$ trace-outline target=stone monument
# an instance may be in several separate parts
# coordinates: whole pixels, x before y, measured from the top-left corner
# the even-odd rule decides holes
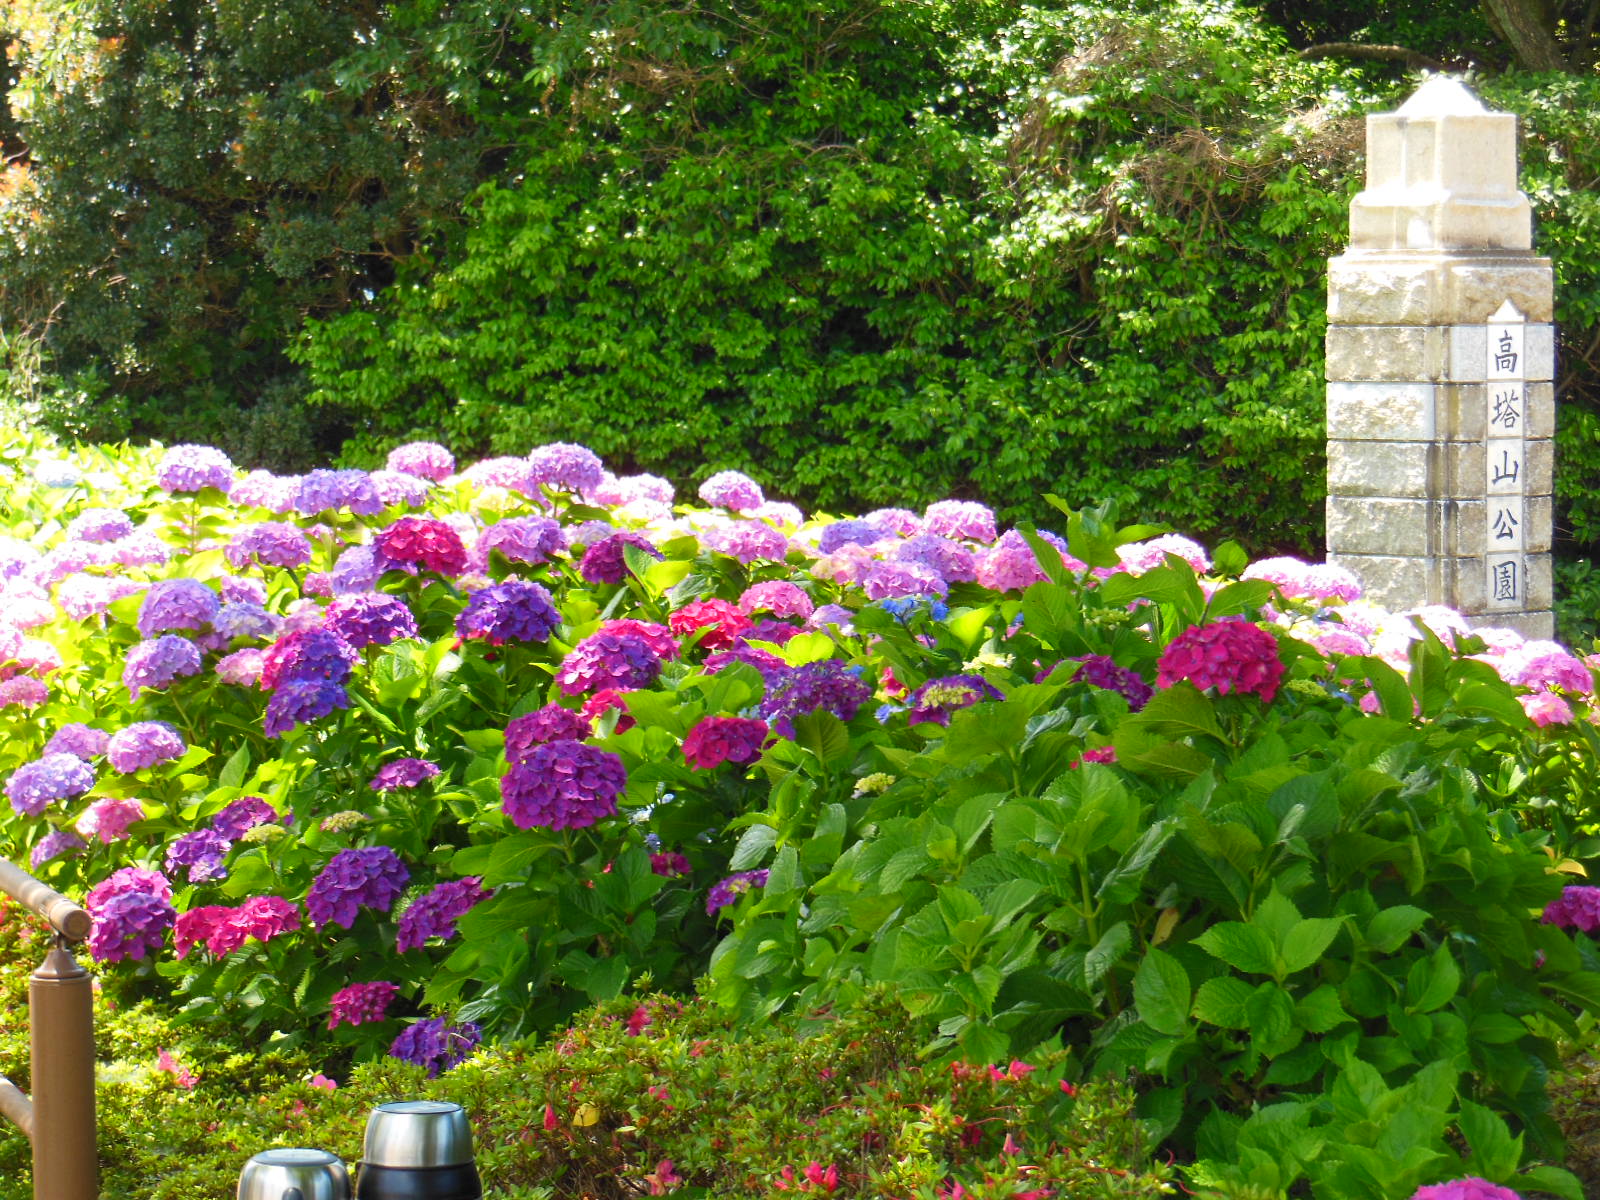
[[[1529,203],[1517,185],[1516,116],[1490,111],[1459,81],[1435,75],[1395,112],[1367,116],[1367,188],[1352,201],[1350,249],[1330,261],[1326,355],[1328,463],[1327,538],[1329,560],[1354,571],[1373,602],[1395,609],[1442,603],[1471,615],[1475,624],[1511,627],[1531,637],[1552,637],[1552,523],[1554,399],[1553,274],[1549,260],[1533,254]]]

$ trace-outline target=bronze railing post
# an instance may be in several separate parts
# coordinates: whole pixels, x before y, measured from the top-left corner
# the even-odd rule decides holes
[[[86,938],[92,925],[86,911],[4,860],[0,860],[0,888],[49,922],[56,932],[54,945],[31,976],[29,993],[32,1087],[31,1098],[0,1076],[0,1114],[18,1126],[31,1139],[34,1200],[96,1200],[99,1191],[94,1082],[93,987],[89,973],[77,962],[69,946]]]

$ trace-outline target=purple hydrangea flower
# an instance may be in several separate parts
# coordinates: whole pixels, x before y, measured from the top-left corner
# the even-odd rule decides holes
[[[334,470],[320,469],[311,471],[301,479],[295,499],[295,510],[303,515],[312,516],[344,507],[356,515],[370,516],[382,513],[386,506],[367,473],[362,470]]]
[[[760,869],[735,873],[721,880],[709,890],[706,903],[706,911],[708,915],[713,915],[721,909],[734,903],[738,896],[754,888],[765,887],[770,873],[767,869]]]
[[[908,724],[931,723],[948,726],[952,712],[987,699],[1002,699],[1002,693],[978,674],[960,674],[952,676],[930,679],[915,690],[907,700]]]
[[[993,542],[997,535],[995,516],[991,509],[977,502],[957,500],[942,500],[929,505],[924,513],[924,524],[927,532],[953,538],[961,538],[986,543]]]
[[[1032,548],[1017,530],[1009,530],[980,555],[977,562],[976,579],[983,586],[999,592],[1017,591],[1049,578],[1039,564]],[[1064,556],[1067,566],[1082,570],[1083,564]]]
[[[339,557],[329,575],[330,585],[335,594],[365,593],[374,590],[388,564],[380,557],[375,546],[364,545],[347,548]]]
[[[16,706],[27,710],[44,703],[48,698],[48,686],[42,681],[30,675],[19,675],[8,679],[0,680],[0,708]]]
[[[259,796],[244,796],[232,802],[214,815],[211,823],[213,829],[229,840],[237,840],[249,830],[259,825],[278,821],[278,815],[275,809]]]
[[[246,603],[264,607],[267,600],[266,585],[259,579],[247,576],[230,576],[223,577],[220,583],[221,599],[224,604]]]
[[[627,571],[624,547],[630,544],[660,561],[664,556],[645,535],[630,531],[622,531],[602,538],[587,547],[580,563],[580,574],[585,581],[592,583],[619,584],[626,578]]]
[[[91,911],[93,925],[88,944],[91,955],[97,962],[113,962],[128,959],[143,959],[147,953],[154,955],[161,950],[166,932],[174,924],[176,912],[169,898],[146,891],[126,891],[110,897]]]
[[[304,533],[297,525],[287,522],[260,522],[238,532],[223,550],[228,562],[237,569],[245,568],[254,560],[265,566],[292,568],[308,565],[312,556],[312,547]]]
[[[942,597],[948,593],[948,586],[945,580],[928,567],[918,562],[875,562],[868,567],[860,583],[869,599],[879,600],[909,596],[927,596]]]
[[[230,498],[237,506],[264,508],[277,514],[287,514],[293,511],[301,480],[298,476],[278,476],[264,470],[255,470],[248,473],[234,485]]]
[[[478,1025],[468,1022],[453,1024],[442,1018],[431,1018],[414,1023],[397,1036],[389,1050],[390,1056],[426,1068],[431,1079],[465,1061],[481,1040],[481,1031]]]
[[[616,811],[616,799],[626,785],[626,772],[619,755],[577,741],[559,740],[532,747],[523,763],[513,764],[501,782],[504,811],[520,829],[547,828],[555,830],[587,827]]]
[[[43,754],[72,754],[84,760],[104,753],[109,740],[109,734],[103,731],[85,724],[75,722],[66,724],[57,729],[45,746]]]
[[[178,732],[166,722],[135,722],[110,736],[106,751],[107,760],[116,772],[127,774],[182,757],[187,749]]]
[[[477,553],[481,565],[486,565],[490,551],[497,551],[510,560],[537,566],[549,561],[555,554],[566,548],[566,540],[558,523],[548,518],[536,516],[506,518],[489,527],[478,540]]]
[[[818,541],[818,549],[823,555],[831,554],[846,545],[868,546],[889,536],[890,532],[883,526],[865,519],[847,519],[833,522],[822,529]]]
[[[1087,655],[1078,660],[1084,664],[1075,678],[1093,686],[1119,693],[1128,701],[1130,709],[1136,712],[1142,709],[1152,696],[1154,689],[1136,671],[1118,666],[1111,658],[1103,655]]]
[[[1419,1187],[1409,1200],[1522,1200],[1521,1196],[1512,1189],[1496,1185],[1479,1177],[1468,1177],[1458,1180]]]
[[[264,731],[268,737],[277,737],[300,725],[318,720],[338,709],[346,709],[351,705],[349,696],[342,682],[321,679],[291,679],[280,684],[269,698],[264,718]]]
[[[574,695],[611,688],[631,690],[649,686],[661,674],[662,662],[644,639],[632,633],[613,633],[602,630],[580,641],[562,663],[555,678],[565,694]]]
[[[219,595],[200,580],[185,578],[157,581],[148,588],[137,619],[137,626],[142,637],[149,638],[160,633],[181,629],[201,630],[209,627],[220,606]]]
[[[404,912],[397,923],[396,951],[402,953],[421,947],[432,937],[447,941],[455,935],[457,919],[490,894],[477,876],[441,882],[428,892],[417,898]]]
[[[605,473],[601,460],[590,450],[580,445],[556,442],[537,447],[528,456],[532,482],[556,489],[579,493],[600,485]]]
[[[309,628],[287,633],[264,651],[260,686],[266,690],[275,690],[286,682],[297,680],[318,680],[343,684],[359,660],[359,653],[334,631],[321,628]]]
[[[447,477],[455,470],[455,462],[451,453],[443,446],[434,442],[414,442],[401,445],[390,451],[386,460],[386,466],[389,471],[408,474],[437,483]]]
[[[369,477],[382,502],[387,506],[422,507],[428,503],[429,487],[427,482],[411,474],[385,470],[375,470],[370,473]]]
[[[525,763],[532,748],[537,745],[560,740],[580,741],[592,735],[591,720],[581,713],[553,703],[513,719],[507,725],[505,733],[505,752],[508,762],[514,764]]]
[[[353,1026],[380,1021],[386,1018],[388,1007],[400,989],[397,984],[385,980],[350,984],[334,993],[330,1000],[330,1011],[327,1028],[331,1031],[343,1022]]]
[[[909,510],[900,508],[884,508],[871,511],[863,516],[862,520],[880,528],[887,534],[896,534],[901,536],[910,537],[924,532],[924,522],[918,514]]]
[[[808,618],[814,610],[814,603],[809,595],[796,585],[786,580],[773,580],[754,584],[745,590],[739,599],[739,606],[748,616],[760,611],[769,612],[778,617],[792,617]]]
[[[209,446],[183,444],[170,447],[156,468],[155,477],[158,486],[170,493],[196,493],[209,486],[228,493],[234,481],[234,466],[222,451]]]
[[[179,835],[168,848],[164,863],[166,872],[176,875],[186,870],[188,880],[193,883],[220,880],[228,875],[223,861],[231,845],[231,841],[216,829],[202,829]]]
[[[95,543],[111,542],[131,534],[135,528],[130,518],[121,509],[91,508],[83,511],[69,524],[65,532],[66,539]]]
[[[758,484],[747,476],[739,472],[730,470],[716,473],[701,484],[697,493],[705,503],[714,507],[722,507],[741,512],[755,509],[764,503],[764,497]]]
[[[1547,905],[1541,918],[1542,923],[1572,928],[1591,933],[1600,928],[1600,887],[1588,886],[1569,886],[1564,889],[1561,897]]]
[[[236,602],[222,604],[212,623],[217,633],[229,641],[235,638],[271,638],[277,635],[280,625],[279,619],[267,612],[263,606],[248,602]]]
[[[393,761],[380,767],[370,784],[371,789],[378,792],[387,792],[418,787],[424,782],[439,775],[440,769],[436,764],[421,758],[409,757]]]
[[[386,645],[398,639],[415,637],[417,632],[416,621],[409,608],[398,597],[376,593],[339,595],[329,604],[324,617],[326,627],[351,646]]]
[[[731,663],[740,662],[754,667],[769,686],[776,679],[783,677],[790,669],[785,660],[769,652],[741,643],[727,650],[713,653],[707,656],[703,664],[706,672],[715,674]]]
[[[508,579],[500,583],[472,592],[466,605],[457,617],[455,628],[461,638],[482,638],[491,645],[501,645],[509,641],[545,641],[562,620],[549,593],[541,584],[519,579]]]
[[[835,604],[826,604],[816,608],[806,622],[806,627],[812,629],[822,629],[833,626],[848,634],[853,630],[854,612],[848,608]]]
[[[750,520],[733,522],[707,530],[702,539],[705,545],[714,551],[728,555],[745,564],[763,559],[778,562],[783,561],[788,553],[789,541],[786,535],[762,521]]]
[[[49,861],[67,854],[74,854],[86,847],[86,842],[75,833],[68,830],[51,830],[33,848],[30,854],[30,865],[35,871]]]
[[[386,845],[342,850],[333,857],[312,883],[305,902],[307,912],[317,925],[337,924],[347,929],[353,927],[360,906],[387,912],[403,892],[410,879],[410,872],[393,850]]]
[[[793,719],[803,714],[825,709],[844,721],[852,720],[861,705],[871,697],[873,689],[844,663],[835,659],[825,659],[797,667],[769,681],[769,691],[758,707],[758,712],[778,734],[791,739],[795,736]]]
[[[114,581],[100,576],[85,574],[72,574],[61,580],[56,591],[57,602],[68,617],[76,621],[85,621],[91,617],[105,613],[115,598],[113,586]]]
[[[915,563],[926,567],[946,582],[971,582],[977,579],[977,560],[972,551],[950,539],[931,533],[914,536],[896,544],[889,554],[893,561]]]
[[[6,791],[15,812],[35,818],[53,801],[72,798],[86,793],[95,786],[95,772],[85,761],[73,753],[45,754],[39,759],[23,764],[11,775],[6,785]]]
[[[125,567],[150,567],[164,565],[174,556],[174,549],[154,535],[144,531],[137,531],[126,537],[105,545],[112,562]]]
[[[0,581],[16,578],[32,578],[40,566],[43,557],[38,549],[16,537],[0,536]]]

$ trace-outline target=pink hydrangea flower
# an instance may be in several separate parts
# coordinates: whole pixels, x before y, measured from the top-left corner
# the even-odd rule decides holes
[[[1185,679],[1203,692],[1214,688],[1220,693],[1253,693],[1269,703],[1275,696],[1285,670],[1278,654],[1277,643],[1273,636],[1243,618],[1225,618],[1212,623],[1189,628],[1171,642],[1158,661],[1158,686],[1165,689]]]
[[[710,770],[726,761],[742,764],[754,761],[761,754],[761,746],[768,733],[767,723],[763,720],[734,717],[708,716],[696,724],[685,737],[683,750],[686,761],[695,769]]]
[[[1560,724],[1570,724],[1573,719],[1573,712],[1565,700],[1552,692],[1538,692],[1533,694],[1517,697],[1528,717],[1536,726],[1543,727]]]
[[[75,827],[78,833],[88,839],[97,839],[102,843],[108,845],[124,838],[130,825],[144,818],[143,806],[138,800],[127,798],[105,798],[94,802],[78,820]]]
[[[1521,1200],[1520,1195],[1513,1190],[1496,1185],[1477,1177],[1470,1177],[1450,1182],[1419,1187],[1410,1200]]]

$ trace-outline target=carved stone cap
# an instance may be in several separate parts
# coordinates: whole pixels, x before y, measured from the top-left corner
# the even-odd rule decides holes
[[[1531,214],[1526,196],[1518,189],[1515,114],[1489,111],[1462,82],[1445,76],[1432,76],[1397,111],[1367,116],[1367,187],[1351,203],[1351,250],[1531,250]]]

